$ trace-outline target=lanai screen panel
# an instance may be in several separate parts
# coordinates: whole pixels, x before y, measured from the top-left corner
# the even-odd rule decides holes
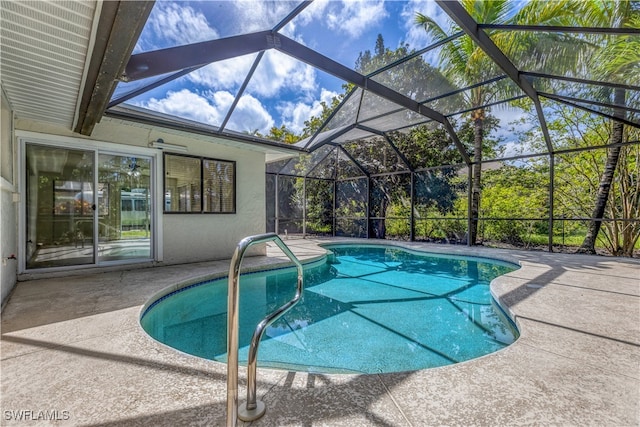
[[[348,2],[326,1],[314,1],[281,30],[285,34],[296,34],[298,40],[305,45],[349,68],[353,68],[366,75],[409,55],[414,50],[418,50],[428,45],[424,37],[413,37],[414,29],[413,20],[417,11],[436,16],[444,27],[450,27],[450,18],[432,1]],[[384,41],[386,46],[396,46],[408,40],[413,40],[404,53],[395,52],[391,55],[377,56],[372,64],[366,62],[366,52],[375,57],[378,34]],[[327,43],[327,33],[336,34],[331,43]],[[358,61],[369,66],[361,67],[355,66]]]
[[[360,121],[361,125],[380,131],[389,132],[402,130],[415,125],[421,124],[425,124],[431,121],[431,120],[420,114],[403,108],[399,108],[391,112]]]
[[[358,122],[365,122],[369,120],[381,117],[391,113],[395,113],[404,108],[395,103],[369,91],[365,91],[363,98],[361,107],[358,116]],[[379,129],[385,131],[388,129]]]
[[[536,2],[529,0],[524,1],[510,1],[500,5],[502,12],[499,16],[492,14],[476,14],[476,21],[480,24],[514,24],[543,26],[566,25],[570,22],[579,26],[601,27],[608,28],[617,20],[603,20],[596,16],[589,17],[582,13],[589,7],[584,0],[566,0],[561,3],[548,1]],[[617,6],[618,0],[602,0],[598,6],[610,11]],[[567,21],[568,17],[573,21]],[[541,19],[548,16],[548,19]],[[608,12],[605,16],[610,15]]]
[[[463,217],[467,214],[462,209],[466,208],[465,197],[466,199],[466,174],[462,173],[466,169],[460,166],[452,167],[434,168],[416,173],[415,192],[414,192],[416,212],[423,217],[445,217],[447,214],[454,213]]]
[[[345,82],[275,49],[265,51],[250,80],[232,112],[229,124],[230,129],[251,134],[267,135],[271,128],[279,128],[283,126],[294,134],[299,135],[305,131],[304,126],[298,116],[302,114],[307,118],[310,103],[315,113],[320,113],[319,103],[323,101],[330,103],[318,89],[317,82],[321,81],[325,84],[339,87]]]
[[[356,123],[358,111],[359,110],[362,96],[362,89],[356,89],[345,96],[338,109],[334,111],[332,115],[322,126],[319,132],[311,138],[306,147],[313,150],[315,147],[327,142],[331,142],[345,131]]]
[[[431,108],[436,109],[446,116],[450,116],[482,107],[486,105],[494,104],[505,100],[524,96],[524,93],[515,83],[508,79],[499,79],[495,80],[491,80],[487,83],[462,91],[457,91],[453,95],[445,96],[433,101],[424,104]]]
[[[445,165],[455,165],[463,163],[463,159],[461,154],[443,125],[436,122],[430,122],[426,124],[416,126],[401,132],[391,132],[388,137],[404,156],[408,162],[413,171]]]
[[[468,178],[466,166],[461,165],[449,167],[435,168],[418,172],[414,176],[414,210],[415,214],[414,239],[425,241],[450,241],[456,243],[462,243],[465,238],[467,223],[467,212],[468,200],[467,196]]]
[[[520,159],[516,162],[505,164],[491,163],[484,165],[481,181],[483,190],[479,224],[479,236],[482,241],[499,242],[518,246],[525,245],[533,245],[537,241],[544,241],[548,238],[549,228],[549,204],[548,192],[550,180],[548,171],[550,159],[546,156],[526,159]]]
[[[345,151],[341,148],[337,148],[337,178],[338,180],[358,177],[362,177],[366,175],[366,173],[359,164],[355,163],[353,159],[348,156]]]
[[[583,101],[573,100],[569,102],[579,108],[596,112],[608,117],[622,119],[629,123],[633,124],[640,127],[640,109],[627,106],[622,107],[616,102],[616,106],[610,105],[603,105],[597,102],[591,101]],[[625,92],[620,99],[624,99],[627,104],[638,104],[637,97],[638,93]],[[630,97],[634,95],[634,99]]]
[[[557,99],[582,105],[587,103],[586,108],[609,115],[613,115],[616,111],[625,113],[625,119],[640,125],[640,86],[626,85],[619,89],[624,91],[624,97],[622,103],[615,95],[616,88],[608,85],[602,84],[569,81],[556,78],[529,76],[529,79],[536,90],[547,95],[555,95]]]
[[[580,243],[589,224],[594,202],[593,196],[599,187],[599,179],[592,179],[603,172],[608,149],[595,149],[556,155],[556,170],[554,192],[555,207],[554,246],[574,246]],[[640,213],[638,205],[633,201],[638,192],[630,189],[629,184],[634,185],[632,177],[640,175],[640,164],[637,160],[640,156],[640,145],[632,144],[621,148],[617,167],[611,187],[611,193],[604,214],[601,228],[597,238],[598,245],[609,253],[627,256],[631,256],[634,250],[631,244],[640,231],[638,220]],[[637,130],[632,130],[636,134],[628,136],[637,140],[640,136]]]
[[[299,3],[298,1],[223,1],[207,1],[174,2],[166,1],[156,2],[144,28],[134,53],[136,53],[201,41],[219,39],[254,32],[269,30],[285,18]]]
[[[278,172],[279,174],[291,176],[304,176],[305,172],[306,161],[309,156],[304,154],[297,157],[290,159]]]
[[[407,164],[403,160],[384,137],[380,136],[376,136],[365,139],[353,141],[343,144],[344,149],[354,158],[355,158],[365,171],[371,174],[377,174],[400,171],[405,171],[409,169]]]
[[[333,180],[315,179],[308,178],[305,183],[306,207],[306,232],[311,234],[320,235],[333,235],[334,187]]]
[[[505,53],[518,69],[527,72],[533,72],[617,84],[636,84],[640,75],[635,57],[636,53],[631,50],[640,46],[640,34],[591,34],[551,32],[544,32],[538,31],[534,33],[513,32],[513,43],[519,48]]]
[[[636,21],[627,21],[623,29],[635,30],[636,34],[556,32],[508,32],[502,37],[511,37],[518,48],[507,52],[510,59],[517,67],[527,73],[535,73],[529,77],[537,91],[554,95],[562,101],[571,103],[610,116],[623,117],[635,124],[639,124],[637,86],[640,79],[640,70],[637,53],[640,49],[640,10],[633,13]],[[594,27],[599,23],[594,20]]]
[[[257,54],[251,54],[216,62],[193,71],[179,78],[172,80],[129,99],[126,103],[161,113],[192,120],[219,128],[223,125],[228,114],[247,74],[255,61]],[[226,128],[233,131],[253,130],[242,126],[246,122],[236,123],[232,121],[227,124]],[[138,82],[119,83],[118,90],[122,87],[126,92],[129,85],[134,85]]]
[[[306,176],[314,178],[320,178],[333,180],[336,176],[336,169],[337,165],[336,150],[334,146],[330,145],[326,145],[310,153],[311,157],[307,171]]]
[[[436,71],[442,74],[449,83],[440,86],[431,92],[430,96],[420,101],[433,102],[432,98],[445,95],[454,91],[467,89],[489,81],[503,75],[503,72],[469,36],[464,35],[445,43],[435,51],[438,57],[431,60]],[[477,102],[485,101],[478,98]],[[436,103],[431,105],[440,105]]]
[[[313,171],[317,171],[318,174],[330,174],[335,171],[322,171],[318,167],[319,163],[323,162],[328,155],[329,157],[334,147],[330,145],[325,145],[307,154],[302,154],[288,161],[284,166],[279,169],[278,173],[285,175],[304,177]],[[330,175],[331,178],[334,175]]]
[[[502,102],[482,109],[473,110],[450,117],[462,142],[467,146],[468,151],[472,156],[474,149],[474,120],[481,120],[483,129],[482,143],[483,147],[483,160],[502,159],[507,159],[520,156],[544,154],[549,152],[536,111],[529,98],[519,98],[513,101]]]
[[[119,81],[112,96],[112,102],[117,102],[125,98],[129,99],[137,95],[136,93],[152,86],[153,85],[157,86],[161,85],[163,80],[175,75],[176,74],[172,72],[155,76],[129,82],[123,81]]]
[[[282,169],[288,162],[292,160],[293,159],[285,159],[281,160],[270,162],[266,164],[266,173],[269,174],[275,174],[279,173]]]
[[[355,123],[356,121],[363,93],[362,89],[358,88],[348,94],[346,99],[342,103],[339,108],[331,118],[327,122],[322,129],[323,132],[341,128]]]
[[[278,232],[283,233],[303,233],[303,219],[304,215],[303,210],[304,199],[302,190],[304,178],[300,178],[280,175],[278,178],[278,217],[279,223]]]
[[[336,225],[335,232],[336,236],[355,237],[368,238],[367,227],[368,193],[369,188],[368,183],[366,178],[351,179],[336,181],[336,199],[334,212]]]
[[[343,134],[334,138],[333,142],[344,145],[345,144],[353,141],[362,140],[370,137],[374,137],[377,135],[370,131],[357,128],[354,128]]]
[[[443,48],[439,47],[434,50],[401,63],[389,68],[382,72],[374,74],[371,79],[388,87],[416,101],[420,102],[444,92],[449,92],[456,89],[446,77],[442,73],[439,67],[430,65],[428,61]]]
[[[549,130],[554,147],[557,151],[562,152],[567,150],[593,148],[606,145],[611,143],[611,131],[612,120],[590,111],[581,109],[574,106],[542,98],[546,118],[550,126]],[[562,122],[565,126],[559,129],[554,125]],[[627,130],[633,130],[630,126]]]
[[[407,173],[400,173],[373,177],[371,181],[369,205],[370,222],[369,227],[369,237],[381,239],[390,238],[404,240],[409,240],[411,233],[411,175]]]

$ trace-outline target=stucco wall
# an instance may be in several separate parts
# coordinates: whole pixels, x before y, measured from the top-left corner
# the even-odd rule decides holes
[[[90,140],[130,145],[138,147],[147,147],[148,142],[160,138],[169,143],[183,145],[188,148],[187,155],[199,156],[236,161],[236,214],[168,214],[164,215],[160,212],[158,216],[161,261],[165,264],[170,264],[230,258],[238,242],[246,236],[265,232],[265,149],[232,141],[198,135],[190,135],[184,132],[164,129],[117,119],[104,118],[95,128]],[[70,137],[80,137],[64,129],[36,122],[18,120],[15,127],[20,130]],[[161,200],[162,196],[162,176],[159,176],[156,184],[156,197]],[[265,254],[265,248],[253,248],[250,254]],[[149,149],[151,153],[159,153],[159,150]],[[158,156],[158,160],[162,162],[162,156]]]
[[[17,261],[8,258],[13,254],[17,254],[17,237],[16,233],[17,225],[17,218],[15,204],[13,201],[13,186],[9,184],[6,180],[0,177],[0,237],[2,244],[2,248],[0,252],[1,259],[0,264],[1,298],[2,304],[16,283],[17,273]]]
[[[2,304],[15,285],[17,278],[17,261],[8,258],[13,254],[17,254],[17,205],[12,198],[15,191],[14,176],[12,133],[12,114],[9,106],[3,95],[0,119],[0,142],[1,146],[0,153],[1,174],[0,179],[0,240],[1,244],[0,255],[0,295]]]
[[[164,215],[164,259],[165,263],[171,263],[212,259],[230,259],[237,244],[245,236],[265,232],[265,196],[264,185],[265,167],[263,157],[257,156],[252,153],[244,153],[241,159],[237,160],[236,169],[236,214],[177,215],[179,214]],[[219,153],[221,158],[233,160],[230,152],[226,155]]]
[[[236,214],[163,214],[164,263],[190,262],[215,259],[230,259],[239,240],[247,236],[265,232],[266,223],[265,216],[265,163],[264,154],[253,151],[236,149],[228,146],[216,145],[206,142],[191,143],[189,154],[202,155],[220,159],[236,161]],[[173,138],[169,141],[185,145],[186,141]]]

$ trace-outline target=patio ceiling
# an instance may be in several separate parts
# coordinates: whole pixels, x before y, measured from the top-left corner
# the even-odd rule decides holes
[[[153,6],[153,2],[136,1],[1,1],[0,57],[2,86],[17,118],[32,119],[42,122],[55,124],[89,136],[93,127],[100,119],[116,83],[116,79],[121,73],[147,17]]]

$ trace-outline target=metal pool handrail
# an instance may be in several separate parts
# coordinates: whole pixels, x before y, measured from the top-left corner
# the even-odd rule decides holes
[[[276,233],[267,233],[246,237],[240,241],[232,257],[230,267],[228,279],[227,358],[227,427],[236,427],[238,417],[244,421],[252,421],[261,417],[266,409],[263,401],[256,401],[256,384],[257,352],[260,341],[265,329],[269,325],[293,306],[300,300],[303,290],[303,268],[301,263]],[[296,265],[298,274],[296,292],[293,299],[283,305],[266,317],[257,325],[252,338],[248,355],[247,394],[247,402],[238,409],[238,319],[240,266],[246,251],[251,245],[274,241],[287,257]]]

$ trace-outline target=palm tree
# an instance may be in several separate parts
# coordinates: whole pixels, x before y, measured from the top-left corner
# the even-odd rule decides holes
[[[459,87],[465,87],[478,82],[484,81],[496,74],[497,66],[468,36],[462,36],[444,45],[441,53],[440,60],[444,75],[449,78],[451,82]],[[489,103],[494,94],[481,86],[472,89],[466,93],[466,102],[470,108],[474,109],[471,114],[474,129],[473,152],[473,171],[471,213],[471,227],[469,231],[469,241],[471,245],[476,245],[479,208],[480,204],[481,168],[484,129],[485,109],[480,107]],[[506,1],[496,1],[476,2],[465,0],[462,5],[480,22],[502,22],[510,10],[510,3]],[[418,13],[415,19],[416,24],[424,28],[427,33],[435,40],[442,40],[449,35],[431,17]]]
[[[634,75],[638,77],[640,69],[640,43],[636,37],[624,37],[616,37],[612,42],[597,47],[597,51],[592,63],[597,65],[593,75],[604,81],[624,79]],[[613,146],[608,149],[604,171],[601,177],[591,218],[585,238],[577,252],[595,254],[595,243],[600,230],[611,188],[622,148],[619,144],[623,142],[624,128],[623,122],[613,119],[611,125],[611,129],[609,141]],[[592,0],[583,4],[583,11],[578,15],[586,19],[590,25],[603,26],[640,28],[640,10],[634,10],[630,2],[601,2]],[[623,88],[615,88],[613,94],[613,105],[626,106],[626,94]],[[625,120],[625,109],[616,109],[613,114],[615,118]]]
[[[492,24],[507,24],[530,23],[535,16],[535,22],[557,25],[562,24],[564,15],[569,15],[572,9],[564,7],[570,0],[551,2],[532,1],[517,12],[515,2],[507,0],[489,0],[485,1],[461,0],[462,5],[477,22]],[[466,35],[445,44],[441,52],[440,60],[444,75],[459,87],[466,87],[489,79],[499,73],[498,66]],[[486,114],[485,105],[500,97],[510,97],[510,85],[496,86],[483,85],[465,92],[465,101],[468,108],[472,109],[470,118],[474,127],[473,148],[473,164],[471,210],[471,226],[469,232],[469,240],[471,244],[476,244],[481,185],[481,167]],[[537,48],[540,41],[535,35],[523,38],[510,31],[496,30],[490,34],[493,40],[499,48],[508,55],[512,53],[527,51],[531,53]],[[448,34],[430,17],[417,12],[415,20],[417,25],[423,27],[430,37],[436,40],[443,40]],[[570,52],[567,43],[556,43],[555,46]],[[459,27],[453,27],[451,33],[459,31]],[[532,54],[530,58],[537,57]]]

